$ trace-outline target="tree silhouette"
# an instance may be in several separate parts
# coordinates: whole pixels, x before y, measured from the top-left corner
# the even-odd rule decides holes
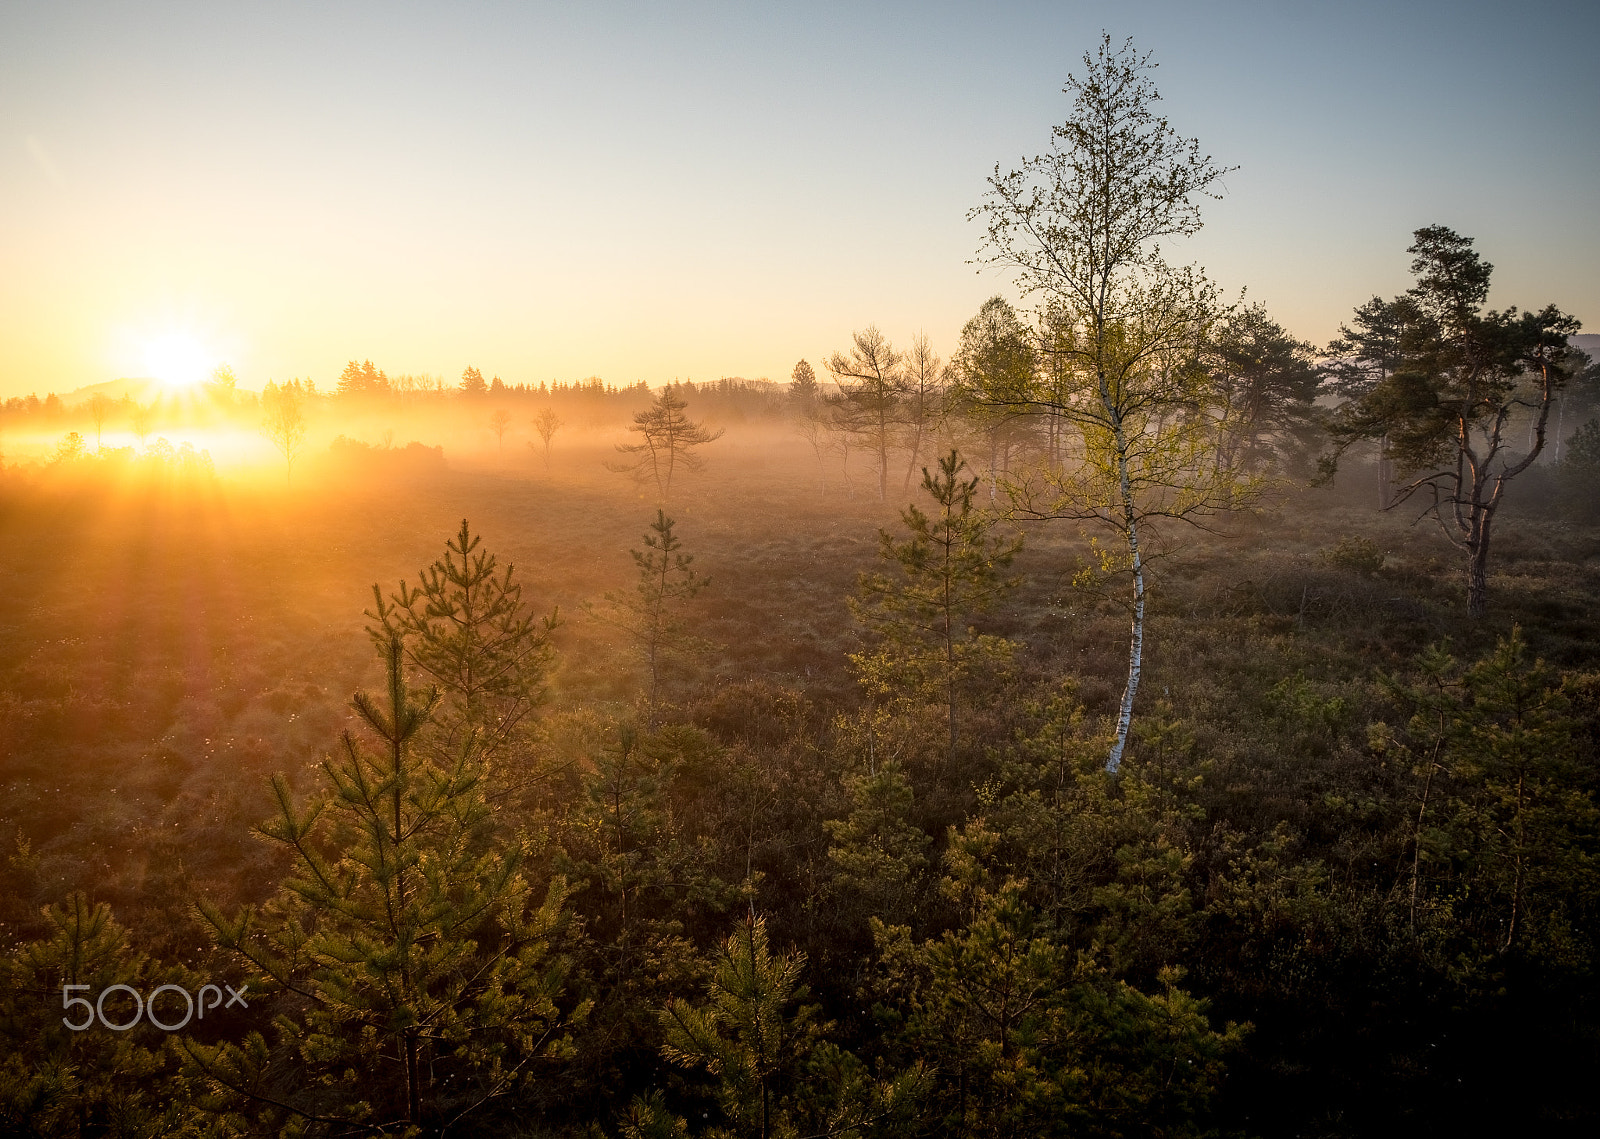
[[[946,413],[947,371],[941,359],[935,354],[925,333],[918,333],[903,358],[903,377],[905,388],[903,407],[903,444],[908,454],[908,461],[902,489],[908,493],[927,437],[939,427]]]
[[[723,429],[713,431],[687,418],[686,403],[671,385],[660,391],[650,407],[636,414],[630,430],[642,436],[639,442],[615,445],[618,452],[631,457],[628,461],[607,464],[613,471],[630,474],[639,482],[654,481],[662,502],[669,501],[674,476],[680,470],[694,472],[703,468],[703,458],[694,450],[723,436]]]
[[[1303,462],[1322,426],[1315,405],[1321,376],[1313,364],[1313,347],[1292,337],[1258,304],[1234,309],[1218,324],[1207,353],[1210,378],[1210,409],[1219,435],[1214,458],[1225,470],[1281,472]]]
[[[996,503],[1000,478],[1009,465],[1009,452],[1017,438],[1019,425],[1031,412],[1027,405],[1017,406],[1030,392],[1037,378],[1038,356],[1033,339],[1011,304],[998,295],[983,303],[978,313],[963,326],[957,353],[951,365],[957,379],[953,398],[986,449],[991,506]]]
[[[96,446],[97,452],[101,447],[101,440],[103,427],[112,407],[112,402],[102,393],[96,391],[89,401],[90,414],[96,430]]]
[[[375,367],[369,358],[359,364],[353,360],[349,361],[338,379],[336,393],[343,396],[380,395],[392,391],[390,382],[385,373]]]
[[[293,465],[303,448],[307,432],[307,426],[302,408],[303,394],[297,380],[281,386],[268,382],[262,393],[261,402],[263,417],[262,429],[284,457],[286,465],[286,486],[291,482]]]
[[[152,405],[146,405],[135,403],[131,415],[131,425],[141,447],[144,447],[153,427],[154,409]]]
[[[895,433],[903,418],[903,401],[909,390],[901,356],[874,325],[854,334],[850,353],[833,352],[826,365],[839,385],[842,402],[850,408],[852,424],[864,437],[877,459],[880,501],[886,501],[889,452],[895,441]]]
[[[503,458],[503,437],[513,418],[511,414],[503,409],[498,409],[491,414],[489,422],[491,430],[495,433],[497,440],[497,448],[499,453]]]
[[[818,465],[821,491],[826,494],[826,477],[823,456],[828,420],[828,412],[814,370],[807,360],[802,359],[794,367],[788,394],[796,431],[812,449]]]
[[[564,424],[553,408],[547,406],[541,410],[532,422],[543,444],[543,454],[545,467],[548,473],[550,465],[550,455],[553,439],[558,431]]]

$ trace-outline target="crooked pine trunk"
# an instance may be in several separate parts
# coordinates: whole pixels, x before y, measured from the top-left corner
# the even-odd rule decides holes
[[[1487,564],[1490,551],[1493,514],[1500,498],[1501,486],[1497,486],[1488,503],[1474,506],[1471,524],[1464,543],[1468,553],[1467,614],[1474,619],[1483,617],[1487,606]]]
[[[1487,599],[1487,565],[1489,549],[1489,530],[1486,522],[1476,542],[1470,547],[1467,590],[1467,609],[1469,617],[1480,618],[1485,614]]]
[[[1393,465],[1389,453],[1389,437],[1385,433],[1380,439],[1378,445],[1377,467],[1379,510],[1387,511],[1392,506]]]

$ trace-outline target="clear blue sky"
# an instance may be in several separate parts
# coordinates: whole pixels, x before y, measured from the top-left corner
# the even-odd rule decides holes
[[[299,374],[330,384],[347,358],[368,356],[385,369],[457,376],[468,363],[512,381],[786,375],[798,357],[817,359],[871,322],[898,342],[923,329],[947,356],[964,321],[1007,280],[971,268],[979,227],[965,220],[993,167],[1042,150],[1069,105],[1059,88],[1103,29],[1152,53],[1169,119],[1233,172],[1201,235],[1172,252],[1265,305],[1298,336],[1324,343],[1356,303],[1406,287],[1410,231],[1437,222],[1471,235],[1496,271],[1493,305],[1558,303],[1600,331],[1600,4],[1262,3],[765,4],[7,3],[0,8],[0,394],[60,390],[139,371],[150,339],[183,333],[234,365],[246,387]]]

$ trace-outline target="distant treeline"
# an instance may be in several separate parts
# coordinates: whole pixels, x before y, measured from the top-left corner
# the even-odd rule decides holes
[[[460,401],[483,397],[506,400],[613,400],[635,404],[653,390],[644,380],[618,386],[594,375],[580,380],[506,384],[498,375],[486,382],[476,368],[467,368],[460,384],[450,384],[434,375],[404,373],[391,377],[367,361],[359,365],[352,360],[333,389],[320,389],[313,379],[294,377],[280,386],[293,388],[308,400],[408,407],[432,401]],[[0,418],[11,420],[32,419],[54,422],[104,415],[109,420],[124,420],[141,407],[246,410],[259,404],[258,394],[238,387],[230,371],[222,367],[213,379],[186,393],[154,389],[150,398],[141,401],[128,391],[115,398],[98,392],[73,401],[54,392],[10,397],[0,403]],[[769,380],[724,377],[711,381],[672,381],[662,387],[693,397],[728,402],[770,403],[780,399],[784,387]]]

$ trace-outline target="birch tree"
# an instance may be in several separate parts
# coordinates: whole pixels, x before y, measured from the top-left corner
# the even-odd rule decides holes
[[[291,482],[293,465],[304,449],[307,427],[303,409],[304,393],[297,380],[281,386],[268,382],[260,396],[263,416],[262,430],[284,457],[286,465],[286,487]]]
[[[552,408],[547,406],[541,410],[532,422],[542,442],[544,463],[547,473],[550,467],[550,451],[555,435],[564,424]]]
[[[1201,226],[1198,198],[1218,196],[1211,189],[1226,172],[1154,112],[1159,95],[1149,75],[1155,65],[1127,42],[1119,49],[1104,35],[1096,53],[1084,55],[1084,73],[1069,78],[1063,92],[1075,100],[1068,119],[1054,129],[1051,150],[1006,173],[996,166],[984,202],[968,215],[986,224],[978,262],[1011,270],[1021,293],[1037,301],[1046,376],[1022,391],[977,392],[996,406],[1060,413],[1082,436],[1083,460],[1070,470],[1039,469],[1010,479],[1009,491],[1020,517],[1077,519],[1112,530],[1121,549],[1114,566],[1128,576],[1132,612],[1126,685],[1120,702],[1106,770],[1117,771],[1126,746],[1142,667],[1149,527],[1162,518],[1194,520],[1240,501],[1237,487],[1201,454],[1209,432],[1199,408],[1200,372],[1193,364],[1219,309],[1216,290],[1197,269],[1172,267],[1162,257],[1161,240],[1195,234]]]

